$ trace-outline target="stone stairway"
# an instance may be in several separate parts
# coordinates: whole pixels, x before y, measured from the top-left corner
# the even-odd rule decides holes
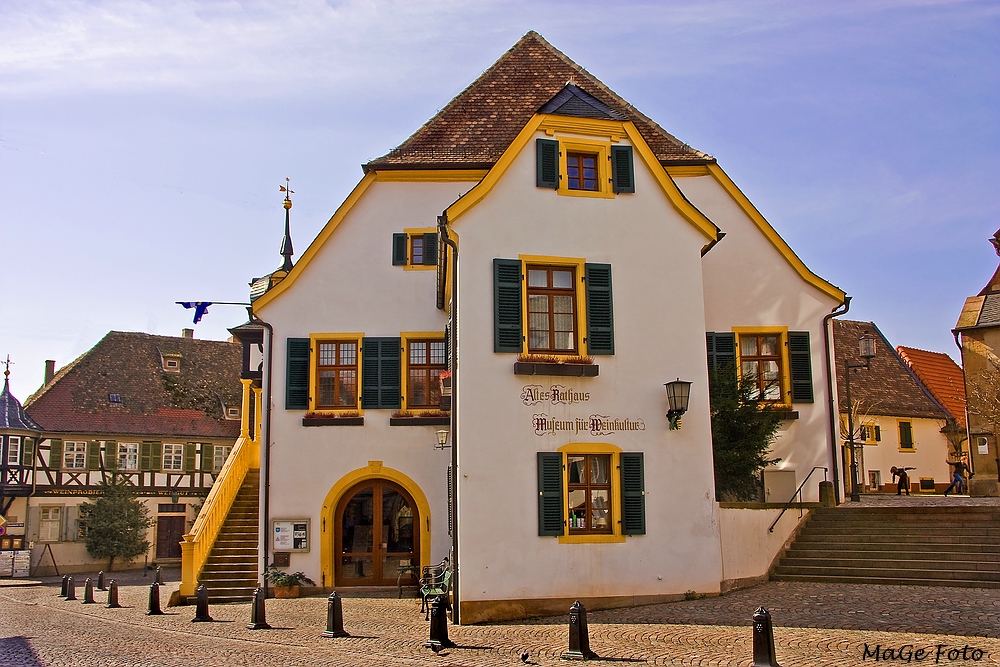
[[[209,592],[209,599],[211,603],[249,602],[258,583],[259,470],[249,470],[216,540],[197,583],[205,585]]]
[[[859,507],[846,506],[815,510],[789,549],[771,575],[771,580],[993,588],[1000,588],[1000,507]]]

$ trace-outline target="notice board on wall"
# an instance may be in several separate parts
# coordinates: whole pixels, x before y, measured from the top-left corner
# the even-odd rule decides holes
[[[272,520],[271,524],[272,542],[272,552],[308,552],[310,548],[309,542],[310,524],[309,519],[292,519],[290,520]]]

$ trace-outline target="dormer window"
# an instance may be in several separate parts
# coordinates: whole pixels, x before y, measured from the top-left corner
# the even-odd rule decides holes
[[[230,419],[238,419],[240,416],[240,409],[236,407],[227,407],[226,410],[226,417]]]
[[[122,399],[120,394],[114,393],[110,393],[108,397],[109,403],[118,404],[122,404]]]
[[[171,354],[161,353],[162,361],[162,367],[164,371],[179,373],[181,365],[181,354]]]

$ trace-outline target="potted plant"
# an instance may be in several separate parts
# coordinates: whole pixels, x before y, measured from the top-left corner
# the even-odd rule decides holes
[[[302,572],[288,573],[278,569],[273,563],[266,568],[263,579],[272,584],[275,598],[296,598],[300,597],[300,586],[304,583],[314,586],[315,582],[308,577]]]

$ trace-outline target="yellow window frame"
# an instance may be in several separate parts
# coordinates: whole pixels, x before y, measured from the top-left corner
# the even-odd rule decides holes
[[[559,187],[557,191],[559,195],[598,198],[614,198],[614,194],[610,179],[610,142],[587,139],[556,137],[559,142]],[[596,155],[597,181],[597,190],[580,190],[568,188],[567,167],[567,157],[570,152]]]
[[[401,411],[405,413],[410,409],[408,404],[409,388],[409,368],[410,362],[409,345],[410,341],[423,340],[436,340],[445,341],[445,337],[442,331],[434,331],[432,332],[402,332],[400,335],[402,341],[401,348],[401,353],[403,356],[403,362],[401,366],[403,376],[402,383]],[[434,410],[431,408],[421,407],[414,410],[429,411]]]
[[[521,262],[522,286],[521,292],[522,300],[522,333],[524,344],[523,353],[528,355],[532,354],[529,349],[530,340],[528,330],[529,325],[528,302],[528,292],[526,268],[529,264],[553,267],[574,267],[576,279],[575,288],[576,309],[577,351],[562,353],[553,352],[537,353],[546,356],[563,356],[568,357],[587,356],[586,305],[586,290],[583,282],[586,260],[582,258],[574,258],[538,255],[518,255]]]
[[[331,333],[310,333],[310,371],[308,405],[309,413],[321,414],[326,413],[335,414],[343,412],[357,412],[359,416],[364,414],[361,407],[362,369],[363,365],[362,352],[362,340],[365,334],[356,332],[335,332]],[[354,406],[328,407],[317,409],[318,379],[319,351],[317,345],[321,342],[355,342],[357,347],[357,394]]]
[[[778,334],[781,353],[781,394],[783,398],[781,401],[766,401],[771,404],[788,407],[792,406],[790,368],[790,362],[788,350],[788,326],[766,326],[760,327],[750,326],[748,327],[733,327],[732,332],[736,334],[736,365],[738,372],[742,375],[742,366],[740,340],[740,335],[769,335]]]
[[[562,455],[563,517],[565,534],[557,537],[560,544],[608,543],[623,543],[627,538],[622,534],[621,521],[621,481],[619,472],[621,448],[609,443],[570,443],[557,449]],[[568,534],[569,518],[568,493],[569,483],[567,460],[567,455],[583,455],[586,454],[611,454],[611,464],[609,472],[611,478],[611,520],[612,534],[574,535]]]
[[[402,267],[404,271],[423,271],[432,270],[436,271],[437,264],[427,265],[422,264],[416,265],[412,264],[412,240],[414,236],[420,236],[430,233],[439,233],[436,227],[429,228],[406,228],[402,231],[407,235],[407,262]]]

